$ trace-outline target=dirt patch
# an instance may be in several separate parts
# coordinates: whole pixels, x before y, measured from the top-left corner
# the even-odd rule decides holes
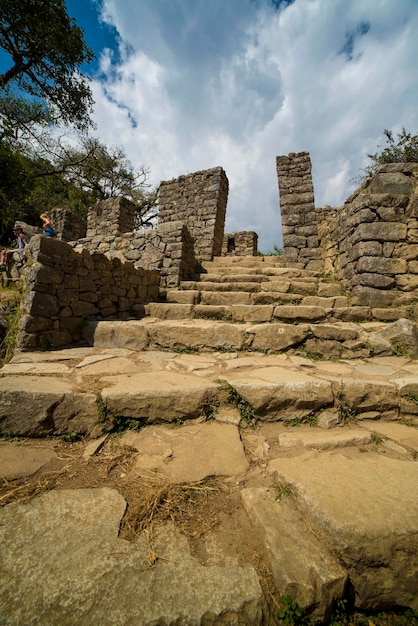
[[[154,528],[170,520],[188,537],[191,552],[202,564],[216,563],[218,553],[219,563],[226,557],[236,558],[240,565],[254,566],[272,610],[277,611],[280,595],[275,586],[262,539],[254,530],[241,503],[240,490],[243,486],[253,486],[265,483],[267,479],[257,467],[241,480],[210,477],[194,483],[171,484],[163,481],[139,478],[131,471],[135,462],[137,451],[120,443],[117,437],[111,437],[94,456],[84,459],[85,442],[67,443],[58,440],[54,446],[57,453],[56,466],[43,467],[35,474],[27,478],[0,482],[0,505],[26,502],[52,489],[75,489],[109,487],[118,491],[127,500],[127,509],[120,526],[120,538],[133,542],[140,534],[146,532],[149,543],[149,567],[153,565],[157,557],[152,548],[152,536]]]

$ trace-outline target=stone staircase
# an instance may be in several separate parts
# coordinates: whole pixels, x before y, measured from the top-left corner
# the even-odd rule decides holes
[[[276,615],[283,594],[292,597],[317,620],[327,620],[337,598],[353,598],[356,608],[373,611],[398,604],[416,609],[417,545],[418,364],[408,355],[417,355],[418,337],[405,308],[378,309],[353,305],[343,286],[314,271],[284,267],[281,257],[226,257],[205,264],[203,273],[164,294],[164,301],[151,303],[138,312],[138,319],[91,322],[85,326],[86,346],[46,352],[19,352],[0,372],[0,431],[31,438],[59,435],[103,436],[95,442],[83,441],[56,488],[27,503],[0,508],[1,559],[6,562],[2,618],[12,624],[22,623],[21,596],[29,597],[28,616],[46,624],[73,623],[61,604],[62,588],[79,612],[76,623],[126,624],[129,620],[141,626],[157,623],[279,625]],[[182,533],[170,523],[139,533],[131,544],[118,535],[125,508],[132,512],[137,491],[151,484],[198,485],[212,477],[218,481],[219,496],[213,507],[201,510],[195,529],[198,536],[200,520],[218,515],[218,525],[188,543]],[[36,452],[26,443],[9,452],[4,442],[0,457],[9,472],[7,453],[13,455],[15,475],[24,452],[32,463]],[[32,572],[35,562],[50,594],[47,603],[34,592]],[[118,423],[140,429],[114,438],[107,433]],[[18,538],[20,560],[9,558]],[[35,521],[25,535],[27,511]],[[68,533],[75,537],[67,557]],[[51,463],[57,463],[63,452],[59,447]],[[255,555],[262,555],[262,566],[257,568]],[[55,612],[50,618],[44,606],[52,606]],[[87,565],[82,561],[89,545]]]
[[[346,285],[316,271],[286,267],[282,257],[264,256],[260,257],[216,257],[213,261],[204,263],[204,271],[192,281],[182,281],[178,290],[169,290],[166,294],[166,303],[153,303],[147,306],[147,314],[165,319],[178,319],[181,313],[182,317],[224,319],[238,322],[303,321],[315,322],[327,320],[336,321],[362,321],[366,320],[391,321],[408,316],[408,310],[402,307],[376,308],[353,305]],[[182,304],[183,308],[173,306]]]
[[[190,351],[205,350],[254,351],[267,353],[288,352],[314,358],[365,358],[373,356],[389,356],[397,351],[405,351],[405,346],[394,346],[384,338],[385,326],[397,320],[409,318],[414,311],[405,307],[377,308],[353,305],[345,285],[316,271],[285,267],[282,257],[267,256],[263,257],[218,257],[204,264],[203,272],[192,280],[182,281],[178,288],[163,292],[161,300],[141,307],[137,311],[140,322],[129,326],[107,322],[91,325],[85,335],[90,344],[106,348],[106,341],[112,340],[107,347],[118,345],[124,347],[128,331],[130,349],[142,350],[149,348]]]

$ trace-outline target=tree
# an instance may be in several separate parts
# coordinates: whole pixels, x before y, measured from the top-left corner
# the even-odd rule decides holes
[[[135,228],[154,227],[157,213],[157,191],[149,189],[147,182],[148,172],[144,167],[136,168],[131,164],[122,148],[109,147],[98,139],[81,134],[72,137],[56,136],[44,128],[40,134],[36,126],[31,131],[30,140],[13,142],[0,139],[0,219],[0,243],[6,244],[10,238],[14,221],[19,220],[37,224],[40,214],[58,206],[68,208],[81,217],[86,217],[89,207],[99,200],[121,195],[135,203]]]
[[[374,162],[365,169],[366,175],[370,176],[374,174],[378,166],[384,163],[409,162],[418,162],[418,135],[408,134],[403,126],[401,132],[397,134],[397,140],[395,140],[392,131],[385,129],[384,132],[388,145],[380,152],[373,154],[368,154],[369,159]]]
[[[72,186],[89,193],[91,199],[96,201],[118,196],[126,198],[136,204],[135,227],[145,227],[153,225],[156,216],[157,190],[148,190],[147,178],[149,172],[142,166],[138,168],[133,166],[127,157],[125,151],[121,148],[107,146],[97,138],[81,137],[77,148],[61,146],[61,154],[54,163],[55,168]]]
[[[93,52],[85,44],[82,31],[67,13],[64,0],[0,0],[0,46],[9,56],[9,68],[0,77],[0,115],[11,125],[15,124],[22,110],[24,100],[29,102],[29,110],[42,118],[74,125],[80,129],[86,129],[91,123],[90,117],[93,101],[88,79],[80,71],[81,64],[90,62],[94,57]]]

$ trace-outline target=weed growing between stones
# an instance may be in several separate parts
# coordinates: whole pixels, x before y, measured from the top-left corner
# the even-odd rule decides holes
[[[343,598],[339,598],[335,601],[331,616],[327,622],[328,626],[416,626],[418,623],[418,612],[410,609],[400,609],[397,611],[373,613],[357,613],[350,610],[347,599]],[[285,595],[280,598],[280,608],[276,615],[279,624],[286,626],[319,626],[323,622],[318,622],[306,615],[305,611],[300,607],[298,603],[289,596]]]
[[[314,412],[312,412],[307,415],[301,418],[296,418],[285,420],[284,419],[283,424],[287,427],[298,427],[304,424],[314,427],[318,425],[318,415]]]
[[[250,403],[247,402],[235,388],[226,381],[220,381],[227,393],[226,401],[230,404],[236,406],[240,413],[241,419],[247,424],[251,426],[255,426],[256,420],[254,410]]]
[[[82,436],[75,432],[69,432],[61,435],[58,438],[67,443],[72,443],[81,440]]]
[[[0,437],[3,441],[5,441],[9,443],[12,443],[20,441],[20,438],[16,435],[10,431],[8,431],[3,434]]]
[[[279,484],[280,485],[276,485],[277,494],[276,496],[276,500],[279,501],[286,497],[294,496],[295,494],[293,490],[289,485]]]
[[[371,441],[376,445],[381,445],[387,438],[383,436],[378,433],[374,432],[372,432],[371,435]]]
[[[99,392],[96,396],[96,402],[98,409],[98,424],[102,426],[104,432],[111,433],[120,433],[129,430],[133,430],[138,431],[142,428],[143,424],[142,420],[138,419],[125,417],[113,412],[108,408],[107,404],[103,399]]]
[[[414,394],[412,393],[408,393],[406,396],[407,399],[415,404],[417,404],[418,406],[418,397]]]
[[[214,419],[219,410],[220,405],[220,401],[213,401],[212,403],[208,403],[203,405],[202,410],[205,421],[210,421],[208,420]]]
[[[336,399],[336,407],[338,411],[339,419],[340,424],[344,425],[351,422],[356,421],[355,412],[353,408],[347,401],[344,394],[344,387],[341,381],[339,391],[337,392]]]

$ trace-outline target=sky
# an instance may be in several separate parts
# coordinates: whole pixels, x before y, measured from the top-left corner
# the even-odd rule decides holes
[[[107,144],[122,147],[133,164],[149,168],[149,183],[156,187],[160,181],[222,165],[230,182],[225,232],[253,230],[259,234],[259,249],[265,253],[282,244],[279,200],[275,156],[302,151],[310,152],[316,206],[340,206],[356,187],[363,168],[370,163],[367,155],[386,145],[383,130],[418,132],[418,0],[66,0],[68,13],[84,31],[86,43],[95,51],[96,61],[83,69],[90,77],[94,100],[95,134]]]

